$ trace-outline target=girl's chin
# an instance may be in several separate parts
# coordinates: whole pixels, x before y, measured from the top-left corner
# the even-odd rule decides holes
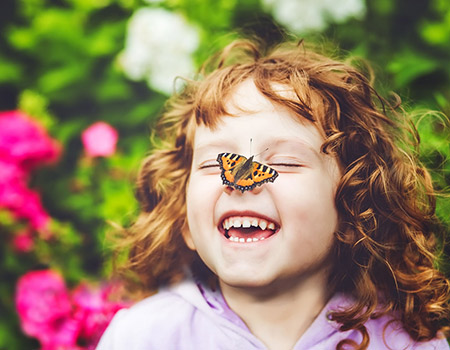
[[[251,294],[267,293],[267,291],[271,290],[271,287],[275,285],[274,281],[270,281],[263,278],[257,279],[254,275],[252,279],[248,278],[241,278],[244,276],[240,276],[240,278],[231,278],[229,277],[225,279],[219,279],[219,283],[222,289],[227,288],[236,290],[240,290],[243,292],[247,292]]]

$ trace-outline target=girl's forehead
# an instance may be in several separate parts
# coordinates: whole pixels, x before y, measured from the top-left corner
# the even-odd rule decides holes
[[[238,115],[240,111],[257,111],[262,109],[269,110],[274,109],[275,102],[263,95],[256,86],[253,79],[247,79],[235,87],[226,98],[224,103],[225,107],[229,113]],[[270,83],[271,87],[276,95],[293,100],[299,100],[292,87],[277,83]]]
[[[196,148],[204,144],[225,144],[245,139],[248,144],[250,138],[254,138],[255,147],[258,142],[258,138],[266,138],[278,139],[287,137],[294,138],[319,140],[321,145],[324,140],[322,129],[318,123],[314,123],[286,106],[264,95],[257,87],[254,80],[249,78],[235,86],[225,97],[222,102],[225,112],[221,114],[208,113],[202,117],[207,120],[202,120],[196,126],[193,135],[193,147]],[[289,85],[272,82],[270,85],[271,93],[287,100],[302,103],[300,99],[308,100],[314,104],[314,98],[307,92],[303,92],[308,97],[303,96],[301,91],[295,90]],[[313,110],[317,108],[310,106]]]

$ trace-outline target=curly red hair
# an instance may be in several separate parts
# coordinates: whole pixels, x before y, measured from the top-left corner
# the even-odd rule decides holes
[[[152,154],[145,160],[139,173],[137,184],[137,197],[141,205],[141,212],[132,226],[123,232],[121,247],[129,247],[129,256],[123,267],[123,271],[133,271],[147,290],[154,290],[163,284],[173,283],[185,277],[187,266],[204,279],[212,276],[196,254],[187,248],[180,233],[186,229],[186,211],[185,192],[191,166],[193,137],[196,125],[203,124],[213,128],[222,116],[227,114],[224,102],[236,86],[247,79],[252,79],[261,93],[269,99],[292,110],[299,119],[305,118],[316,124],[326,137],[321,152],[333,154],[339,160],[343,174],[339,184],[335,199],[340,221],[333,253],[336,264],[330,276],[330,285],[335,291],[350,294],[356,302],[351,308],[332,313],[331,318],[341,324],[341,330],[358,329],[364,337],[361,344],[350,343],[360,350],[367,349],[369,336],[364,325],[367,320],[389,314],[398,315],[405,329],[415,341],[425,341],[436,337],[449,319],[449,281],[435,267],[436,257],[435,252],[437,225],[435,214],[435,196],[430,175],[420,163],[414,150],[419,144],[418,135],[399,105],[393,106],[377,94],[367,76],[352,66],[319,54],[303,45],[286,44],[265,52],[252,42],[242,41],[231,44],[215,59],[203,68],[197,81],[187,81],[184,90],[170,99],[159,125],[160,138]],[[273,83],[286,85],[292,88],[296,97],[282,96],[273,89]],[[337,345],[341,350],[348,340]]]

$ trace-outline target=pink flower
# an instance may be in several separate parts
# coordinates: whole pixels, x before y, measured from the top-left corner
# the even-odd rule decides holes
[[[27,174],[17,163],[6,160],[0,157],[0,183],[14,183],[23,182],[27,178]]]
[[[0,112],[0,208],[5,208],[11,211],[16,218],[28,220],[31,228],[48,235],[47,229],[50,218],[41,203],[40,195],[36,192],[29,189],[27,185],[30,172],[40,164],[56,160],[60,153],[60,147],[57,142],[51,139],[43,128],[29,117],[20,111]],[[22,241],[16,241],[16,247],[21,246],[25,237],[21,237]]]
[[[10,210],[16,218],[28,220],[32,229],[40,231],[44,233],[47,229],[50,219],[50,217],[42,206],[40,196],[36,191],[30,190],[27,186],[27,177],[25,173],[18,164],[11,163],[0,159],[0,207]]]
[[[35,336],[40,342],[42,346],[42,350],[75,350],[80,348],[77,345],[77,341],[79,333],[80,325],[77,321],[71,318],[67,317],[65,318],[61,318],[59,322],[55,322],[52,324],[47,329],[43,328],[42,332],[39,336]]]
[[[16,251],[26,253],[24,252],[29,252],[33,249],[34,245],[34,243],[33,238],[31,233],[28,229],[26,230],[21,232],[15,235],[12,242],[13,246]]]
[[[79,323],[71,318],[72,307],[68,291],[62,278],[59,274],[51,270],[30,271],[19,279],[15,297],[16,307],[24,333],[38,339],[46,350],[52,350],[64,346],[68,347],[75,346],[79,331]]]
[[[51,139],[43,128],[29,117],[20,111],[7,111],[5,112],[0,112],[0,159],[17,164],[23,169],[28,171],[34,168],[38,165],[42,163],[56,160],[60,153],[60,147],[57,142]]]
[[[108,157],[114,154],[116,149],[116,145],[118,140],[118,131],[108,124],[104,122],[96,122],[89,127],[83,131],[82,136],[81,136],[83,145],[88,156],[92,157],[96,157],[100,156],[104,157]]]
[[[26,176],[23,170],[16,164],[5,161],[0,158],[0,207],[6,208],[14,211],[16,207],[21,206],[17,203],[21,201],[22,196],[20,193],[26,189]]]
[[[119,309],[129,306],[129,304],[122,302],[116,302],[109,300],[113,289],[113,285],[103,286],[100,288],[95,288],[86,284],[81,284],[73,291],[73,300],[75,308],[74,318],[78,320],[82,326],[81,327],[80,336],[88,346],[88,349],[94,349],[103,333],[114,315]]]
[[[50,222],[50,217],[45,210],[42,205],[39,193],[35,191],[31,190],[27,190],[22,192],[23,200],[22,205],[15,210],[16,215],[18,218],[22,218],[29,219],[30,227],[41,232],[41,238],[48,238],[49,234],[47,231],[49,222]]]

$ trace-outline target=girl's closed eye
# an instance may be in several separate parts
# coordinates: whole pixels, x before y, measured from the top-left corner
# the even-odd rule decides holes
[[[299,160],[295,159],[285,158],[281,159],[274,159],[269,162],[268,165],[274,168],[278,171],[284,172],[295,171],[305,166],[305,164]]]
[[[219,163],[215,159],[213,160],[208,160],[203,162],[199,164],[198,169],[203,170],[211,170],[209,171],[219,170]]]
[[[274,166],[275,167],[279,166],[284,167],[301,167],[304,165],[295,163],[282,162],[278,162],[276,163],[269,163],[270,166]]]

